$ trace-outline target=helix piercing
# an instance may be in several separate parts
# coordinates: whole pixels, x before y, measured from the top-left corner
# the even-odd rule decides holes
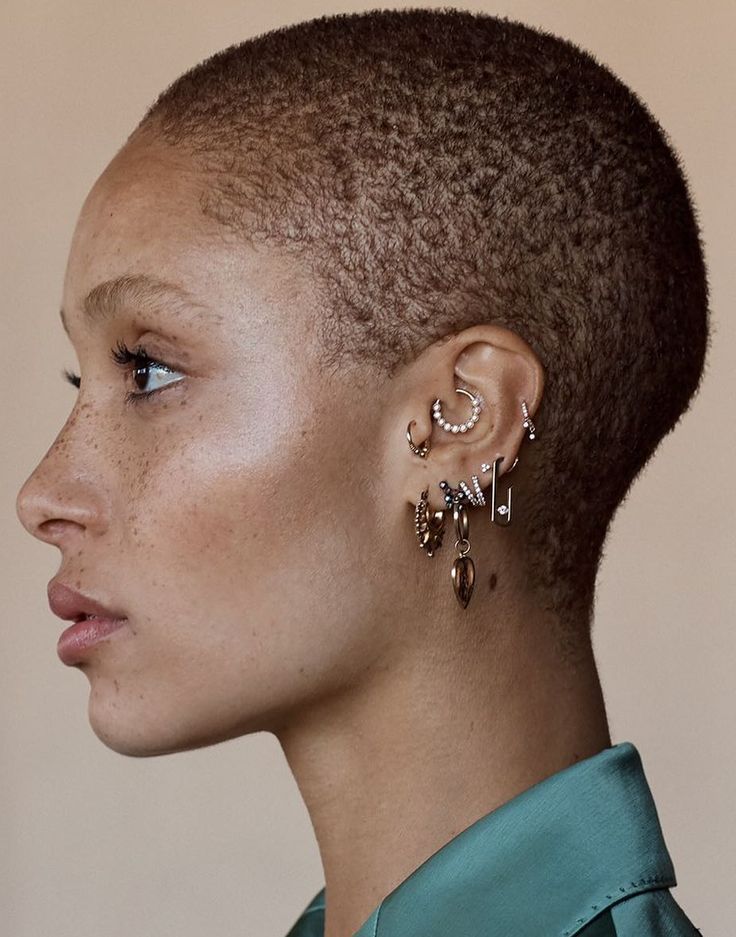
[[[521,405],[524,417],[523,426],[529,430],[529,440],[535,440],[536,429],[530,417],[526,402],[522,399]]]

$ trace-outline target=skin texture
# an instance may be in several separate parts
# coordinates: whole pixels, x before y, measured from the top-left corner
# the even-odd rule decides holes
[[[121,754],[144,756],[186,750],[257,731],[272,731],[279,740],[314,823],[327,885],[326,937],[343,937],[356,931],[380,900],[433,852],[485,813],[557,770],[611,745],[602,696],[591,648],[571,667],[561,666],[550,615],[526,592],[515,527],[490,525],[487,508],[469,508],[470,539],[477,577],[474,597],[465,611],[455,601],[450,578],[455,535],[449,516],[443,546],[431,560],[418,548],[413,527],[414,505],[426,485],[434,508],[442,508],[441,478],[455,485],[501,454],[512,465],[514,490],[514,511],[523,511],[524,465],[544,441],[526,442],[519,401],[537,411],[544,391],[544,370],[527,344],[508,329],[483,324],[440,340],[388,380],[367,370],[325,376],[310,325],[319,314],[320,292],[294,257],[240,242],[198,211],[205,180],[184,155],[150,140],[131,139],[100,176],[85,201],[74,232],[63,289],[63,308],[83,381],[69,418],[17,496],[18,517],[30,533],[61,550],[60,580],[124,612],[129,621],[76,664],[89,681],[89,723],[103,743]],[[88,323],[81,309],[86,293],[104,280],[148,273],[189,290],[198,304],[124,305],[115,318]],[[176,374],[154,374],[169,386],[144,402],[124,404],[125,392],[145,389],[111,361],[109,351],[121,337],[132,348],[138,340]],[[453,392],[458,385],[480,390],[486,403],[476,427],[468,434],[448,434],[431,422],[430,405],[439,395],[448,418],[461,423],[469,414],[468,399]],[[411,418],[415,443],[432,437],[429,459],[411,454],[404,433]],[[489,499],[490,473],[481,480]]]

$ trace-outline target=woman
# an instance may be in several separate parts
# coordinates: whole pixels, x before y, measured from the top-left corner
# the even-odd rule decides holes
[[[547,937],[699,933],[670,893],[677,881],[638,750],[629,740],[612,744],[591,639],[595,578],[610,520],[638,472],[687,408],[701,380],[708,336],[708,294],[703,253],[685,179],[666,136],[644,105],[610,71],[571,43],[515,22],[456,10],[403,9],[324,17],[267,33],[214,55],[165,88],[93,186],[76,221],[64,283],[62,321],[80,361],[77,401],[67,422],[18,495],[18,515],[29,533],[60,548],[62,567],[49,585],[50,607],[69,624],[59,639],[58,656],[90,679],[89,719],[96,736],[118,753],[139,756],[181,751],[264,730],[277,736],[311,815],[324,868],[325,885],[299,916],[289,937],[433,937],[485,933]]]

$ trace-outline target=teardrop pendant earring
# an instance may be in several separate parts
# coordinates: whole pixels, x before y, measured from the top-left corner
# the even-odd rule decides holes
[[[475,567],[473,559],[468,555],[471,547],[469,539],[469,517],[466,505],[467,496],[461,488],[454,489],[445,479],[438,483],[443,492],[445,502],[448,509],[452,509],[456,538],[454,546],[458,552],[451,569],[451,579],[455,595],[460,605],[465,609],[468,605],[473,592],[475,577]]]
[[[473,593],[475,577],[475,568],[473,560],[469,555],[471,547],[469,539],[469,523],[467,510],[463,502],[456,502],[453,506],[453,519],[457,538],[454,545],[458,553],[454,561],[451,571],[451,578],[455,595],[460,605],[465,609],[468,605]]]

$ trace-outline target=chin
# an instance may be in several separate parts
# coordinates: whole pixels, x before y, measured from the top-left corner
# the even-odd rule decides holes
[[[182,710],[182,696],[178,693],[173,700],[153,700],[151,696],[137,691],[123,692],[114,683],[111,688],[106,681],[95,680],[92,685],[88,705],[88,722],[97,738],[111,750],[132,757],[150,757],[201,748],[264,729],[257,720],[246,724],[241,720],[237,725],[217,719],[215,713],[189,712]]]
[[[188,739],[176,736],[163,724],[156,730],[150,729],[144,720],[142,724],[132,712],[126,711],[123,703],[113,709],[108,706],[96,704],[91,696],[88,711],[89,723],[95,735],[108,748],[120,754],[135,757],[149,757],[187,749],[196,746],[189,743]]]

